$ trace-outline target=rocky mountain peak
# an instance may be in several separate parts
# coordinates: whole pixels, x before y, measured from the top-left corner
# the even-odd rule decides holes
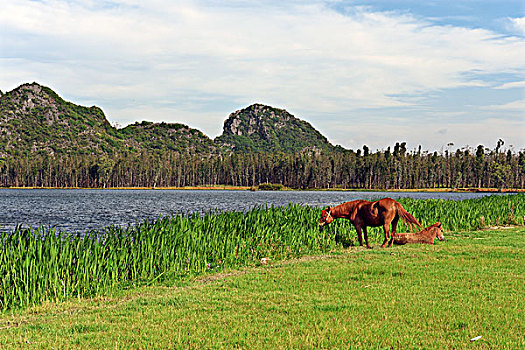
[[[323,136],[307,122],[295,117],[286,110],[256,103],[230,114],[223,127],[223,134],[215,140],[223,146],[231,149],[236,152],[257,152],[272,151],[295,152],[301,151],[305,149],[332,149],[333,147],[324,136]]]
[[[269,128],[277,128],[279,129],[285,126],[287,121],[294,117],[285,110],[275,108],[261,104],[253,104],[245,108],[237,111],[230,114],[229,118],[225,121],[223,129],[224,134],[236,135],[240,136],[243,135],[248,136],[255,133],[259,134],[262,138],[267,139]]]

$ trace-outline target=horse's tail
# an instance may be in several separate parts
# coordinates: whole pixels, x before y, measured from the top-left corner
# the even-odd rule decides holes
[[[421,228],[422,226],[414,216],[407,212],[399,202],[396,202],[396,207],[398,215],[405,223],[411,226],[416,225]]]

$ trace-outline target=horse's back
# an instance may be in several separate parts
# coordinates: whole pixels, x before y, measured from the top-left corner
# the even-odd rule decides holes
[[[386,197],[387,198],[383,198],[375,202],[376,204],[377,202],[378,206],[385,208],[395,208],[395,207],[398,202],[392,198]]]
[[[388,198],[383,198],[372,203],[371,205],[371,209],[377,213],[386,217],[391,217],[396,215],[397,213],[397,207],[399,203],[393,199],[386,197]]]
[[[341,204],[336,207],[336,210],[342,215],[347,216],[349,217],[352,212],[356,208],[360,209],[362,205],[371,202],[364,200],[356,200],[352,201],[349,201]]]

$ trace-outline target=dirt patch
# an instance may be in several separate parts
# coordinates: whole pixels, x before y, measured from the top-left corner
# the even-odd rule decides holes
[[[264,268],[276,268],[293,264],[298,264],[303,262],[325,260],[337,258],[347,253],[367,250],[363,247],[350,247],[342,250],[332,252],[327,254],[319,255],[310,255],[291,259],[274,261],[267,258],[262,258],[260,263],[258,265],[245,268],[241,270],[238,270],[221,273],[217,273],[195,277],[194,282],[198,284],[207,284],[222,280],[230,277],[243,275],[251,272],[255,269]],[[190,288],[193,286],[187,286]]]
[[[515,226],[493,226],[482,229],[485,231],[490,230],[502,230],[518,228],[522,228],[522,226],[518,226],[514,225]]]

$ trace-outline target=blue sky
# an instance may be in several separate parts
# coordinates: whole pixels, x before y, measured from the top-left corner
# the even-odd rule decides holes
[[[386,148],[402,140],[412,149],[442,150],[451,142],[457,147],[475,147],[480,144],[493,148],[500,137],[506,146],[517,151],[525,148],[525,13],[523,1],[336,1],[256,1],[178,0],[57,1],[4,0],[0,17],[0,89],[6,92],[24,83],[36,81],[53,89],[66,99],[78,104],[102,107],[111,123],[122,126],[141,120],[179,122],[198,128],[213,138],[221,133],[223,122],[231,112],[255,103],[263,103],[282,108],[311,123],[333,143],[354,149],[367,145],[373,150]]]

